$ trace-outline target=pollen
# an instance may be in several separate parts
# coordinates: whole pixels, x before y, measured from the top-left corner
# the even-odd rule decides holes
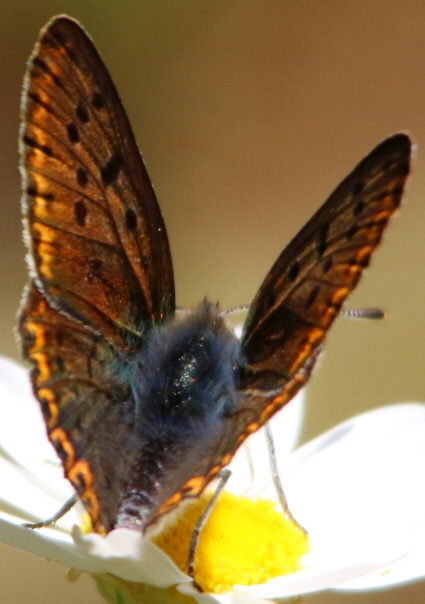
[[[79,527],[83,535],[87,535],[93,532],[94,531],[92,522],[90,517],[88,513],[84,513],[82,516],[81,523],[80,521]]]
[[[246,497],[224,492],[219,498],[200,536],[194,564],[194,579],[205,592],[224,593],[232,588],[235,584],[246,586],[263,583],[274,577],[293,573],[301,568],[301,557],[309,551],[308,539],[304,532],[278,510],[276,502],[260,498],[253,500]],[[208,502],[210,495],[203,495],[192,504],[187,506],[174,524],[167,526],[163,532],[153,538],[153,542],[172,558],[178,567],[184,572],[188,572],[188,554],[190,541],[194,526]]]

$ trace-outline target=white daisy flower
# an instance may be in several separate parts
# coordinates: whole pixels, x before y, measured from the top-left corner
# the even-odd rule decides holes
[[[159,598],[165,603],[190,601],[189,595],[200,604],[259,604],[271,598],[291,596],[326,589],[367,589],[386,586],[420,577],[425,574],[425,489],[422,478],[425,461],[425,405],[413,403],[393,405],[363,414],[340,425],[291,453],[301,425],[303,404],[301,396],[291,403],[272,421],[280,473],[291,511],[297,520],[308,529],[310,551],[301,557],[295,570],[261,583],[247,586],[235,584],[224,593],[200,593],[193,587],[191,578],[180,569],[165,552],[138,532],[125,529],[113,530],[105,537],[92,533],[82,534],[83,509],[77,505],[52,527],[35,532],[21,526],[22,522],[43,520],[54,514],[74,492],[63,476],[55,452],[48,442],[37,403],[32,395],[27,371],[3,358],[0,365],[0,541],[93,575],[102,594],[111,602],[120,601],[127,604]],[[259,433],[249,439],[257,479],[252,483],[244,449],[239,450],[231,466],[233,473],[227,488],[237,494],[245,493],[251,501],[259,497],[277,500],[268,469],[263,436]],[[234,527],[234,538],[248,543],[254,528],[249,524]]]

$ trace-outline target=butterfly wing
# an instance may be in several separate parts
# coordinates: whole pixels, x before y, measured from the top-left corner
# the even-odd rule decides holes
[[[172,263],[167,236],[162,216],[127,117],[110,76],[91,40],[78,23],[68,17],[57,17],[43,29],[30,59],[24,84],[20,141],[25,237],[29,250],[28,259],[32,276],[52,307],[71,316],[105,337],[119,349],[128,346],[128,334],[140,332],[141,324],[161,321],[165,314],[174,312],[175,299]]]
[[[293,397],[306,382],[312,370],[324,338],[347,296],[353,290],[379,242],[390,218],[399,206],[409,169],[411,146],[409,138],[403,134],[397,134],[378,145],[342,182],[323,205],[283,251],[266,277],[251,305],[243,330],[241,348],[247,363],[242,369],[236,408],[224,416],[221,433],[209,449],[208,455],[193,457],[193,476],[184,487],[164,504],[162,512],[175,506],[182,497],[192,497],[198,495],[208,483],[232,458],[236,450],[249,435],[259,429],[276,412]]]
[[[133,416],[129,394],[111,369],[111,351],[104,339],[88,330],[82,325],[51,307],[35,285],[31,283],[24,294],[19,325],[23,356],[32,363],[31,378],[34,393],[39,401],[49,438],[63,464],[65,474],[74,486],[91,517],[94,528],[99,532],[111,529],[115,520],[127,471],[132,432],[130,423]]]
[[[31,361],[33,390],[40,403],[49,437],[63,463],[65,474],[78,492],[98,533],[113,527],[127,474],[127,465],[132,456],[132,399],[119,376],[117,360],[125,350],[140,349],[144,342],[139,332],[174,312],[174,286],[171,256],[162,216],[123,107],[110,77],[91,40],[76,22],[65,16],[51,21],[42,31],[29,62],[24,84],[20,142],[25,238],[32,282],[24,298],[19,325],[24,357]]]
[[[345,300],[356,285],[373,252],[379,243],[390,218],[399,206],[408,173],[411,147],[409,138],[403,134],[398,134],[383,141],[346,177],[323,205],[283,251],[264,280],[250,307],[243,331],[241,344],[247,363],[242,382],[242,388],[269,391],[283,388],[297,373],[320,345]]]

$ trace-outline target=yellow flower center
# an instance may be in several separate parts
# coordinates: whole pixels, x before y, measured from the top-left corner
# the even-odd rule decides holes
[[[236,584],[247,586],[262,583],[274,577],[292,573],[299,569],[301,557],[309,551],[308,537],[295,524],[275,508],[277,504],[270,500],[260,498],[254,500],[227,492],[222,492],[200,536],[194,566],[195,580],[205,592],[224,593]],[[194,527],[211,495],[207,494],[194,501],[191,505],[187,505],[175,523],[169,525],[158,535],[151,540],[173,559],[177,566],[184,572],[188,572],[187,562],[190,541]]]

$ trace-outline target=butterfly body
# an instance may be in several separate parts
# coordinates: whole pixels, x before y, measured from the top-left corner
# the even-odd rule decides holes
[[[123,498],[117,518],[117,526],[143,529],[151,523],[160,507],[192,478],[197,458],[203,458],[208,450],[210,456],[221,433],[226,416],[230,417],[236,408],[238,376],[243,363],[239,342],[232,331],[228,329],[216,310],[204,302],[197,312],[185,314],[184,318],[173,319],[150,334],[144,350],[134,356],[124,369],[126,384],[130,385],[134,414],[135,450],[132,457],[133,461],[123,492]]]
[[[383,141],[349,174],[281,253],[260,287],[250,307],[239,342],[216,310],[204,302],[196,312],[176,313],[173,267],[164,221],[125,112],[111,78],[91,39],[77,22],[64,16],[53,19],[42,31],[29,61],[22,98],[20,142],[23,220],[30,279],[21,308],[19,326],[23,355],[30,362],[32,387],[41,408],[49,438],[63,464],[64,473],[79,495],[97,532],[105,533],[120,525],[145,531],[185,499],[197,497],[233,456],[243,441],[271,418],[306,383],[327,332],[368,263],[390,219],[399,206],[409,169],[411,145],[408,135],[397,134]]]

